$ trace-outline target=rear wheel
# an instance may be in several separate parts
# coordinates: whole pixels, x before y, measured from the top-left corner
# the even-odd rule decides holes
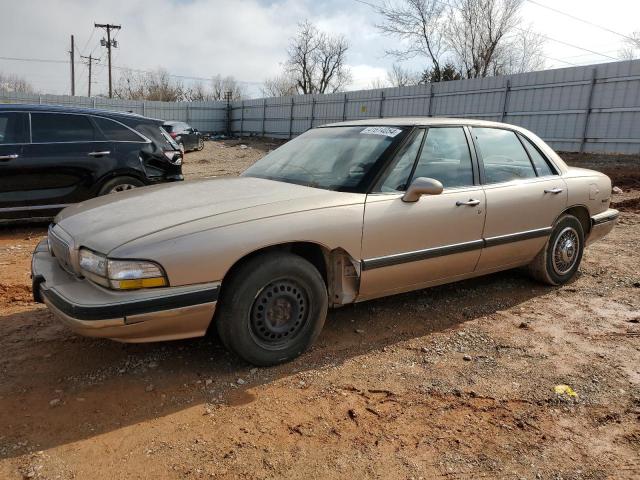
[[[204,147],[204,142],[203,138],[199,137],[196,149],[198,151],[202,151]]]
[[[250,363],[260,366],[267,366],[282,363],[297,357],[311,345],[320,333],[326,317],[328,305],[327,291],[323,278],[313,265],[301,257],[289,253],[279,252],[256,257],[243,264],[224,285],[216,318],[216,327],[221,340],[226,347]]]
[[[116,193],[131,190],[138,187],[144,186],[144,183],[133,177],[124,176],[120,177],[116,177],[108,181],[103,185],[99,191],[98,195],[100,196],[112,193]]]
[[[567,214],[560,217],[556,223],[544,248],[529,266],[529,271],[534,278],[544,283],[552,285],[560,285],[566,283],[574,277],[579,267],[583,252],[584,244],[584,231],[581,223],[576,217]]]

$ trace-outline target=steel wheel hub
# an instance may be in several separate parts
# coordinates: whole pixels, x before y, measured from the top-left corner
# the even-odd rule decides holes
[[[130,184],[120,184],[115,186],[108,192],[111,193],[115,193],[134,189],[137,186]]]
[[[560,275],[564,275],[572,269],[577,259],[579,247],[579,238],[577,233],[572,227],[568,227],[560,232],[554,243],[553,252],[553,267],[556,273]]]
[[[306,293],[297,283],[291,280],[281,280],[269,284],[261,290],[255,300],[251,310],[250,325],[254,338],[264,345],[273,346],[287,342],[298,334],[305,324],[308,316],[308,301]]]

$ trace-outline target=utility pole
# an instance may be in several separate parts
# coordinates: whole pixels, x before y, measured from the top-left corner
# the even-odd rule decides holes
[[[91,93],[92,73],[92,64],[94,61],[98,61],[100,60],[94,57],[93,58],[91,54],[88,56],[84,56],[80,55],[80,57],[87,60],[88,62],[88,97],[91,97]]]
[[[70,56],[71,74],[71,95],[75,97],[75,49],[74,36],[72,33],[71,38],[71,48],[69,52]]]
[[[121,29],[121,25],[106,24],[102,24],[94,23],[95,28],[102,28],[106,29],[107,34],[107,38],[105,41],[104,37],[101,41],[101,45],[107,47],[108,57],[108,68],[109,90],[109,98],[112,98],[112,76],[111,53],[111,48],[117,48],[117,41],[111,39],[111,30],[117,30]]]

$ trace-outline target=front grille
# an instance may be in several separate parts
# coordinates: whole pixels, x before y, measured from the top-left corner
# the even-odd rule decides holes
[[[57,260],[61,267],[70,273],[74,273],[73,268],[71,264],[71,260],[70,247],[65,241],[61,239],[54,233],[53,228],[50,228],[48,233],[49,241],[51,252]]]

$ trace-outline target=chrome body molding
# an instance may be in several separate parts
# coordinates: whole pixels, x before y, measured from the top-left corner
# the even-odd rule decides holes
[[[601,213],[591,217],[591,229],[586,239],[585,245],[587,246],[604,237],[611,231],[618,222],[619,214],[618,210],[613,209],[609,209]]]
[[[402,253],[368,259],[362,260],[362,270],[368,270],[395,265],[464,252],[485,248],[536,238],[549,236],[552,230],[552,226],[543,228],[510,234],[475,240],[467,242]]]

